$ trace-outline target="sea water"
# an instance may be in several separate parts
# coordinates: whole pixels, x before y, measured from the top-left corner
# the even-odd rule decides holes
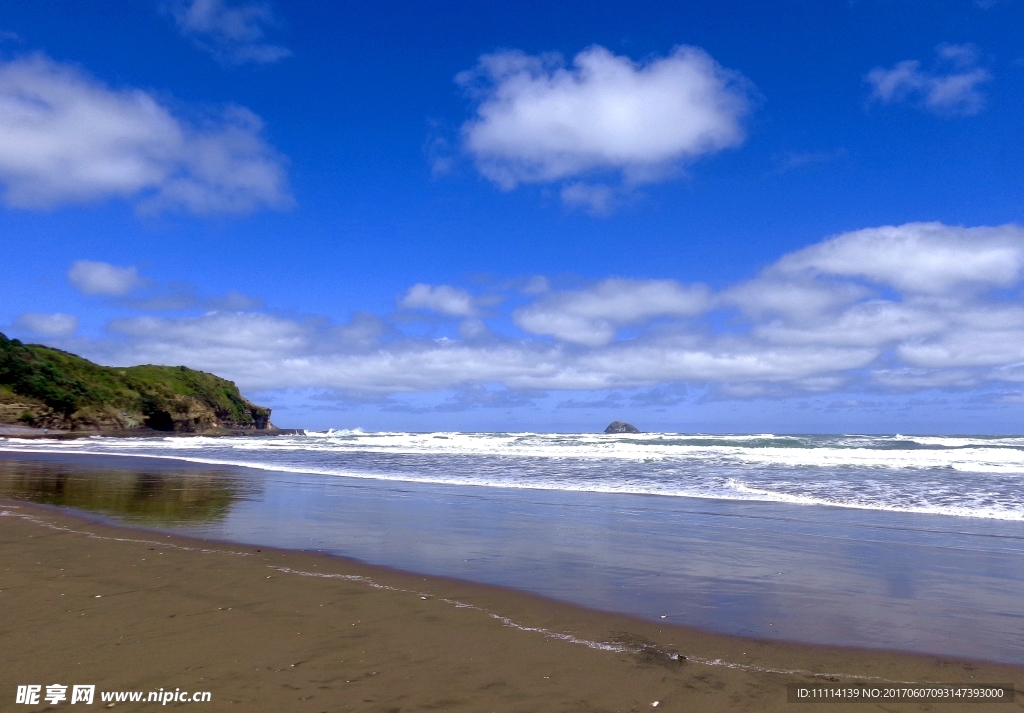
[[[330,476],[472,486],[774,502],[991,519],[1024,521],[1024,437],[824,436],[636,434],[618,435],[507,433],[365,433],[357,431],[332,431],[270,438],[93,438],[63,441],[0,440],[0,450],[146,456]]]
[[[300,436],[215,438],[82,439],[67,441],[0,440],[0,496],[18,497],[102,513],[143,526],[269,546],[317,550],[414,571],[509,586],[597,608],[740,635],[807,642],[898,649],[1024,664],[1024,438],[978,437],[633,434],[629,435],[404,433],[331,431]]]

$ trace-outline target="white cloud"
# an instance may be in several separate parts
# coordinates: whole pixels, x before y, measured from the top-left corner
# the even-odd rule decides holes
[[[973,289],[1011,286],[1019,280],[1024,266],[1024,229],[1016,225],[968,228],[949,226],[934,222],[872,228],[847,233],[785,256],[772,267],[769,272],[789,277],[801,274],[861,278],[915,293],[942,293],[959,289]]]
[[[697,341],[691,344],[667,342],[636,344],[629,343],[588,354],[580,359],[580,366],[590,373],[604,375],[610,385],[627,386],[677,381],[717,382],[792,381],[867,366],[877,354],[875,350],[859,348],[849,349],[838,348],[770,346],[766,347],[735,340],[723,340],[709,343]]]
[[[1024,328],[997,330],[979,330],[966,325],[961,328],[944,333],[931,340],[901,344],[897,352],[902,361],[912,366],[930,369],[946,369],[964,367],[989,366],[999,367],[1024,361]]]
[[[198,295],[194,285],[182,282],[176,282],[165,285],[155,285],[151,280],[139,279],[135,286],[146,286],[152,288],[144,295],[116,301],[117,306],[142,311],[177,311],[199,309],[210,311],[242,311],[255,309],[263,306],[263,300],[232,290],[223,295],[203,296]]]
[[[705,287],[666,280],[605,279],[574,290],[552,289],[547,281],[535,278],[534,294],[522,293],[522,282],[509,282],[507,289],[527,304],[510,309],[495,301],[486,326],[474,312],[480,303],[468,291],[447,285],[415,285],[400,301],[405,308],[434,310],[455,318],[439,338],[413,337],[373,315],[357,313],[348,324],[333,326],[325,319],[298,320],[254,312],[221,312],[175,319],[148,317],[111,322],[107,337],[94,341],[64,337],[59,344],[107,363],[185,364],[236,379],[245,389],[318,388],[369,394],[503,387],[518,390],[595,390],[702,386],[725,398],[760,398],[838,390],[901,391],[941,388],[959,389],[1024,381],[1024,242],[1019,226],[964,228],[931,223],[881,227],[850,232],[785,255],[754,278],[715,293]],[[513,337],[500,332],[509,317],[529,335],[544,335],[546,339]]]
[[[209,309],[220,311],[241,311],[254,309],[263,306],[263,301],[259,299],[237,291],[228,291],[225,295],[221,296],[208,298],[201,303]]]
[[[964,370],[932,370],[908,368],[882,369],[872,371],[871,378],[874,383],[886,389],[905,391],[940,388],[963,388],[977,385],[979,381],[977,374]]]
[[[475,117],[463,126],[464,143],[483,175],[509,190],[521,183],[561,181],[594,172],[619,172],[629,184],[661,180],[689,160],[741,144],[745,137],[741,121],[750,107],[748,83],[737,73],[724,69],[699,47],[678,47],[668,56],[641,65],[597,45],[578,54],[568,69],[556,55],[532,56],[513,50],[482,56],[476,69],[459,74],[457,81],[473,90],[478,101]],[[568,200],[582,198],[579,189],[569,192]]]
[[[110,325],[110,329],[117,333],[146,340],[150,343],[184,344],[222,349],[240,349],[255,355],[268,355],[288,353],[307,347],[307,329],[297,322],[264,314],[252,313],[210,312],[200,317],[163,319],[154,317],[145,317],[114,320]]]
[[[1020,346],[1024,332],[1024,307],[1017,298],[1000,295],[1000,291],[1019,286],[1024,275],[1024,229],[1016,225],[970,228],[947,226],[937,223],[913,223],[852,231],[786,255],[753,280],[725,292],[723,302],[737,304],[755,319],[750,334],[771,344],[878,348],[909,369],[943,370],[935,384],[963,384],[964,373],[950,370],[1004,366],[1024,358]],[[933,383],[930,375],[885,367],[874,382],[887,385]],[[971,377],[977,382],[988,377],[978,372]]]
[[[397,332],[393,327],[380,318],[368,312],[355,312],[348,324],[334,328],[332,332],[339,337],[343,344],[359,348],[368,348],[374,346],[386,335]]]
[[[872,87],[871,99],[884,103],[894,103],[906,101],[920,101],[925,108],[938,114],[955,115],[975,115],[984,108],[985,98],[978,87],[992,79],[989,72],[977,66],[978,62],[977,49],[972,45],[939,45],[936,51],[937,59],[936,66],[931,70],[923,70],[918,60],[907,60],[899,62],[890,69],[877,67],[868,72],[865,79]]]
[[[459,334],[463,339],[470,340],[479,339],[490,334],[488,328],[482,320],[473,318],[465,320],[459,325]]]
[[[268,2],[245,2],[233,4],[224,0],[176,0],[169,5],[174,18],[183,34],[191,38],[201,47],[209,51],[222,61],[232,64],[256,63],[260,64],[273,63],[292,54],[287,48],[265,42],[266,28],[276,25],[276,19]]]
[[[293,379],[297,374],[294,356],[314,354],[316,346],[309,341],[315,332],[309,325],[260,313],[211,312],[198,317],[170,318],[144,317],[113,320],[107,328],[116,338],[97,345],[96,356],[101,362],[116,365],[147,363],[190,366],[233,378],[243,378],[249,383],[286,383],[278,377],[288,372]],[[264,375],[257,380],[251,375]]]
[[[16,321],[17,326],[39,335],[54,336],[69,336],[77,330],[78,320],[74,316],[61,313],[48,314],[32,313],[24,313]]]
[[[407,340],[384,347],[369,341],[359,344],[333,338],[332,330],[314,321],[306,323],[255,313],[213,313],[197,317],[172,319],[149,317],[113,321],[108,328],[122,339],[102,341],[83,346],[84,350],[104,363],[125,364],[142,363],[185,364],[237,380],[247,388],[318,387],[359,391],[387,393],[437,389],[464,384],[497,381],[538,380],[555,376],[560,368],[557,358],[549,357],[559,350],[550,347],[536,348],[512,344],[471,346],[448,340]]]
[[[746,314],[759,318],[776,315],[799,319],[809,319],[831,313],[837,308],[850,304],[866,296],[870,292],[862,286],[845,283],[829,283],[816,280],[795,278],[790,275],[773,276],[769,270],[767,274],[753,280],[745,282],[724,291],[721,296],[722,303],[736,306]]]
[[[563,187],[560,194],[562,200],[568,207],[584,207],[593,215],[606,215],[610,213],[615,201],[615,191],[607,185],[593,185],[580,182],[576,182]]]
[[[421,309],[434,311],[451,316],[466,317],[475,315],[476,311],[472,296],[466,291],[446,285],[431,286],[423,283],[419,283],[410,288],[398,303],[401,307],[409,309]]]
[[[38,54],[0,64],[0,180],[7,205],[24,208],[43,208],[66,204],[86,203],[113,197],[133,200],[143,213],[179,208],[198,214],[246,212],[262,207],[283,208],[290,205],[282,159],[261,137],[262,121],[246,108],[230,107],[219,117],[197,126],[179,120],[151,94],[137,89],[113,90],[77,68]]]
[[[68,272],[68,281],[83,294],[88,295],[123,296],[144,285],[146,281],[140,277],[136,267],[117,267],[108,263],[84,260],[79,260],[74,262]]]
[[[563,340],[590,346],[605,345],[615,337],[617,328],[627,324],[643,322],[659,316],[692,316],[707,310],[711,304],[708,290],[700,285],[688,286],[669,280],[650,280],[642,281],[614,278],[604,280],[585,290],[556,292],[547,295],[533,304],[514,313],[515,324],[529,333],[552,335]]]
[[[948,328],[949,323],[940,312],[881,300],[876,300],[854,305],[837,315],[824,318],[811,323],[795,324],[778,321],[756,327],[755,334],[769,342],[785,344],[808,344],[844,346],[880,347],[902,341],[939,333]]]
[[[109,329],[127,340],[111,340],[78,347],[103,363],[125,364],[140,363],[184,364],[235,379],[248,389],[312,387],[383,393],[438,390],[466,385],[500,383],[512,389],[570,389],[585,390],[654,385],[674,381],[751,382],[790,383],[865,366],[876,354],[875,350],[776,346],[762,350],[745,343],[665,340],[641,343],[623,343],[579,353],[567,351],[556,345],[503,341],[475,344],[446,340],[411,340],[354,349],[330,340],[329,334],[312,325],[259,314],[223,313],[191,318],[164,319],[151,317],[114,321]]]

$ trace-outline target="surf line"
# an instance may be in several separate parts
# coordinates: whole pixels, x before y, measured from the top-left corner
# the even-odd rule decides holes
[[[838,678],[909,684],[919,682],[894,680],[881,677],[842,673],[823,673],[800,669],[783,669],[731,662],[720,659],[711,659],[665,651],[649,645],[633,647],[614,642],[594,641],[540,627],[530,627],[481,607],[456,600],[434,596],[428,592],[400,588],[382,584],[362,575],[352,575],[303,571],[287,567],[268,565],[272,569],[284,573],[316,578],[345,580],[361,583],[373,588],[416,595],[424,599],[434,599],[461,608],[478,611],[500,622],[504,626],[525,632],[538,633],[545,637],[591,648],[616,653],[652,653],[663,656],[669,660],[681,660],[708,666],[720,667],[757,673],[768,673],[786,675],[800,675],[815,678],[833,679]]]

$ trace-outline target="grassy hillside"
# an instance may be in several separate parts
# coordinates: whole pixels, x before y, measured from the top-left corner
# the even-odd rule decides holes
[[[0,334],[0,423],[70,430],[107,431],[149,428],[157,430],[191,433],[245,429],[261,430],[274,428],[270,423],[270,409],[254,405],[243,397],[234,383],[211,374],[186,368],[147,365],[123,368],[103,367],[69,353],[38,345],[28,345]]]

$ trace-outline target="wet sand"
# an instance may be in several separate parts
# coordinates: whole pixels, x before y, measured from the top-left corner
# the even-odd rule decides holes
[[[73,453],[0,453],[0,498],[64,507],[110,523],[251,546],[322,552],[405,571],[505,587],[580,606],[741,637],[919,653],[1024,666],[1024,523],[769,503],[390,482],[177,461],[173,459]]]
[[[0,500],[0,652],[0,709],[45,710],[52,707],[13,705],[18,684],[96,684],[97,691],[210,690],[213,702],[197,704],[202,710],[289,711],[635,711],[656,709],[679,711],[813,711],[1024,710],[1024,700],[993,702],[788,702],[786,684],[817,686],[861,682],[880,688],[895,682],[1008,683],[1024,689],[1024,668],[906,654],[758,641],[597,612],[505,589],[439,578],[428,578],[333,557],[184,538],[102,524],[52,508]],[[117,703],[117,708],[152,708],[154,704]]]

